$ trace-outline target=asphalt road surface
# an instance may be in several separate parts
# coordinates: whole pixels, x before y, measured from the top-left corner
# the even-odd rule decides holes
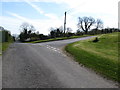
[[[113,88],[117,87],[114,82],[107,80],[98,75],[92,71],[86,68],[81,66],[76,62],[62,52],[61,48],[67,44],[70,43],[80,40],[91,38],[92,37],[83,37],[85,38],[73,39],[67,40],[57,41],[42,43],[33,44],[21,43],[16,43],[12,44],[8,50],[3,54],[2,69],[2,87],[5,88]]]
[[[2,55],[0,55],[0,89],[2,89]]]

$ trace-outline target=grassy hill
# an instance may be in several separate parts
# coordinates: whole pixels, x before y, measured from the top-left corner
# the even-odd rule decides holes
[[[120,44],[120,40],[118,39],[118,35],[120,35],[120,31],[119,33],[115,33],[99,35],[97,36],[99,41],[98,42],[94,42],[92,41],[96,39],[94,38],[92,38],[88,40],[79,41],[68,45],[65,48],[65,50],[71,54],[75,59],[75,60],[81,64],[82,64],[87,67],[92,69],[98,73],[110,79],[120,82],[120,70],[119,72],[120,61],[118,61],[118,49],[119,49],[120,51],[120,47],[118,48],[118,45]]]

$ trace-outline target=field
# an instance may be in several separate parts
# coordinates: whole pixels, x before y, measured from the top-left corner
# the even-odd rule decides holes
[[[120,39],[119,41],[118,36],[120,33],[110,33],[112,34],[107,34],[99,35],[97,36],[99,41],[98,42],[94,42],[92,41],[96,39],[94,38],[92,38],[88,40],[79,41],[68,45],[65,48],[65,50],[70,53],[74,57],[76,61],[85,66],[94,70],[94,71],[107,78],[110,79],[120,82],[120,70],[119,72],[120,65],[120,61],[118,61],[118,51],[120,50],[120,46],[118,49],[118,47],[120,43]]]

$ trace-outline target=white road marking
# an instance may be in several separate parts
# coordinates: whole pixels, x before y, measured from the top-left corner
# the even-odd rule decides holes
[[[67,56],[65,55],[64,55],[60,49],[53,47],[49,45],[37,44],[31,44],[33,45],[37,45],[41,46],[46,47],[46,48],[58,53],[65,57]]]
[[[47,48],[60,54],[65,57],[67,56],[65,55],[64,55],[60,49],[53,47],[49,45],[46,45]]]

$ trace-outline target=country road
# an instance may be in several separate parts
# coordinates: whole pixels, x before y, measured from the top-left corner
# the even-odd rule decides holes
[[[69,57],[62,52],[61,48],[66,45],[73,42],[90,38],[92,37],[83,37],[85,38],[74,39],[58,41],[49,42],[32,44],[24,43],[16,43],[12,44],[8,50],[3,54],[2,69],[2,87],[5,88],[113,88],[117,87],[114,82],[105,79],[98,75],[92,71],[84,67],[81,67],[78,63],[74,61]]]

